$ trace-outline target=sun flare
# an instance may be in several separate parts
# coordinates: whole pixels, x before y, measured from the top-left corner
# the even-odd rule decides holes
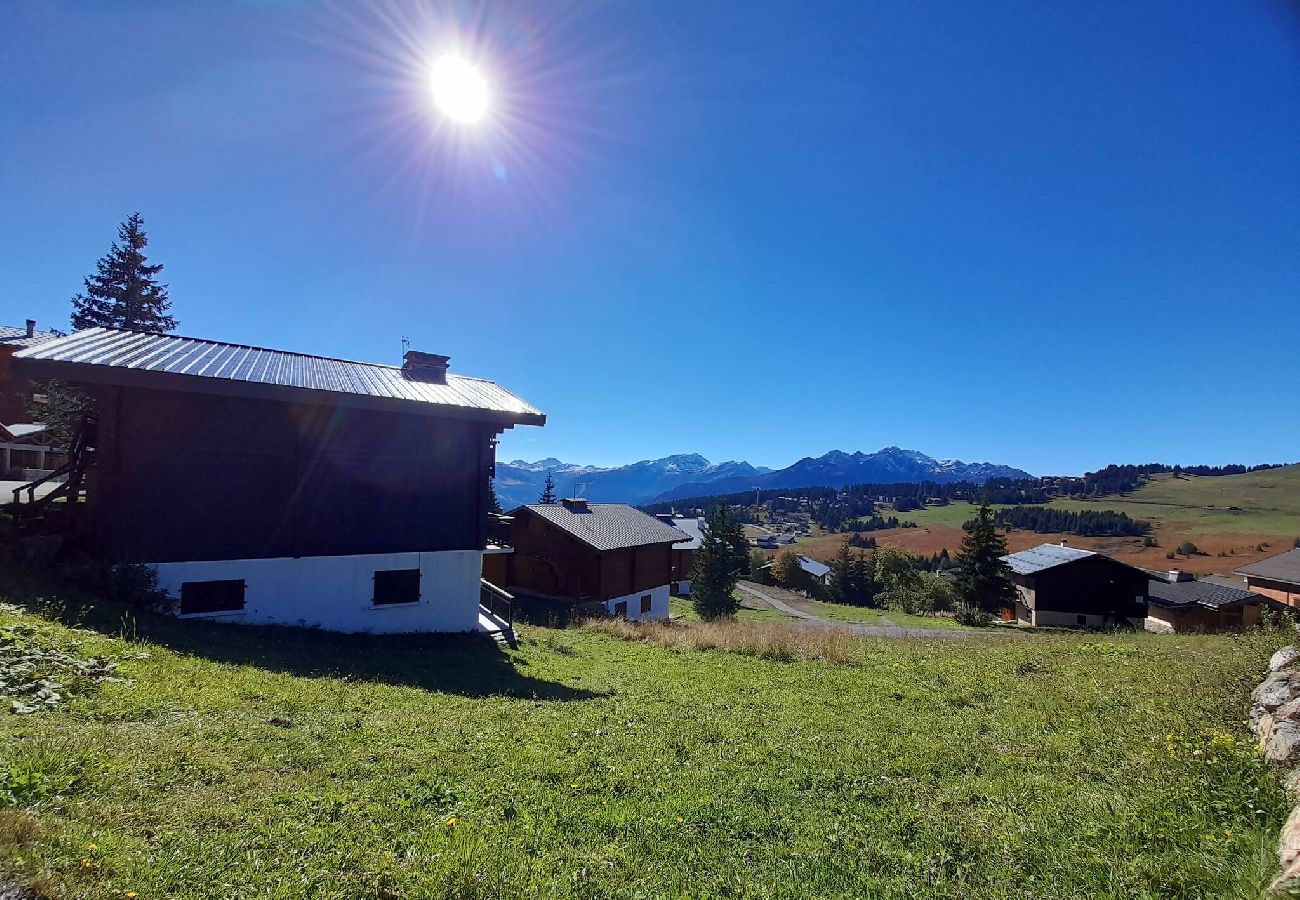
[[[486,80],[476,67],[462,57],[455,55],[446,55],[439,59],[430,70],[430,84],[435,104],[444,115],[457,122],[472,124],[482,119],[488,110],[490,98]]]

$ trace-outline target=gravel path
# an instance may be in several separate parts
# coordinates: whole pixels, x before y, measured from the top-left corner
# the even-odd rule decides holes
[[[742,581],[736,584],[739,590],[788,616],[801,620],[812,626],[846,630],[857,635],[893,638],[968,638],[980,636],[980,632],[945,629],[910,628],[896,625],[885,618],[880,619],[885,625],[867,625],[831,620],[797,609],[767,592],[760,586]]]

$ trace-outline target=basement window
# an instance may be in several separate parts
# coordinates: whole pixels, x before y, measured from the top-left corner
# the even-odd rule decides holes
[[[648,594],[640,597],[640,613],[644,615],[652,612],[652,595]]]
[[[1086,625],[1086,615],[1077,615],[1076,619],[1078,625]]]
[[[245,607],[245,580],[212,580],[184,582],[181,585],[180,615],[243,611]]]
[[[382,570],[374,572],[374,584],[373,605],[380,606],[414,603],[420,601],[420,570],[418,569]]]

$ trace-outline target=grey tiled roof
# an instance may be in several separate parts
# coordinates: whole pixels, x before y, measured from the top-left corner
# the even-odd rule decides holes
[[[656,544],[674,543],[691,540],[688,535],[629,505],[598,503],[587,504],[585,512],[576,512],[558,503],[529,505],[523,507],[533,512],[597,550],[608,550]]]
[[[1234,570],[1240,574],[1254,576],[1265,579],[1300,584],[1300,547],[1281,554]]]
[[[304,392],[303,401],[345,402],[347,398],[386,401],[459,410],[480,411],[520,423],[544,424],[544,414],[493,382],[448,372],[445,384],[407,378],[398,366],[367,363],[174,335],[92,327],[15,353],[34,375],[42,372],[71,380],[138,384],[143,376],[155,387],[222,393],[238,387],[247,392]]]
[[[1000,558],[1008,564],[1015,574],[1024,575],[1032,574],[1090,556],[1097,555],[1092,551],[1046,543],[1037,547],[1004,556]]]
[[[30,338],[27,333],[26,327],[0,325],[0,344],[10,347],[18,347],[22,348],[34,346],[53,340],[60,336],[57,332],[49,331],[36,331]]]
[[[1168,582],[1161,579],[1150,579],[1148,587],[1149,601],[1163,607],[1184,607],[1192,605],[1200,605],[1216,609],[1223,606],[1260,598],[1252,592],[1205,581]]]

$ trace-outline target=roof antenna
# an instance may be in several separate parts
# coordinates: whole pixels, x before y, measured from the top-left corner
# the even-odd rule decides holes
[[[405,359],[405,355],[410,350],[411,344],[411,340],[405,335],[401,337],[402,353],[402,358]]]

